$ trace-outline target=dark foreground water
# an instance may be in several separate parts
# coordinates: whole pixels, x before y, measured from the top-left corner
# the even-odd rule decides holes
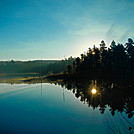
[[[76,94],[76,91],[68,90],[62,85],[64,87],[56,86],[53,84],[42,84],[33,84],[29,85],[25,84],[12,84],[14,85],[6,84],[0,84],[0,134],[105,134],[120,133],[120,132],[125,134],[129,133],[133,133],[134,117],[128,118],[128,114],[125,111],[121,113],[116,110],[114,112],[114,116],[112,116],[110,108],[107,103],[105,106],[105,111],[100,109],[101,105],[99,102],[96,107],[96,103],[95,95],[89,93],[92,98],[92,101],[90,97],[90,104],[88,104],[87,97],[83,102],[81,99],[83,94],[79,95]]]

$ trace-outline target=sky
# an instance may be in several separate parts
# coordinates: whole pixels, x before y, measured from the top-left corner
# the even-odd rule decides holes
[[[85,51],[90,47],[94,45],[98,46],[102,39],[109,46],[113,39],[118,43],[125,44],[130,36],[134,40],[134,0],[71,0],[0,0],[0,60],[25,60],[48,59],[62,59],[67,58],[71,56],[75,57],[78,56]]]

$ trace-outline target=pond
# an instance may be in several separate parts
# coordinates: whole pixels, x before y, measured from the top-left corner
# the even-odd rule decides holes
[[[123,133],[125,134],[134,132],[133,130],[134,118],[131,114],[133,114],[133,108],[130,112],[130,109],[126,102],[125,103],[126,108],[121,111],[123,103],[118,110],[116,106],[118,101],[114,100],[115,106],[110,106],[113,105],[107,102],[104,102],[105,96],[102,94],[107,94],[103,90],[97,91],[97,94],[92,94],[90,90],[92,83],[91,81],[87,90],[84,90],[79,83],[79,88],[73,83],[67,83],[59,82],[54,84],[47,83],[29,84],[9,84],[1,83],[0,86],[0,134],[90,134],[102,134]],[[115,100],[117,96],[113,96]],[[128,107],[129,111],[125,111]],[[87,88],[87,86],[84,87]]]

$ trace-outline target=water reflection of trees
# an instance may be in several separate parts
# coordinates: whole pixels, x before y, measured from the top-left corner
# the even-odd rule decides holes
[[[100,113],[103,114],[104,114],[107,108],[107,106],[111,114],[106,114],[105,119],[105,124],[108,128],[112,130],[113,133],[120,133],[118,134],[124,133],[128,133],[132,134],[134,131],[134,125],[130,122],[129,118],[133,118],[132,117],[134,113],[134,93],[133,95],[134,90],[134,86],[133,82],[127,81],[129,82],[123,81],[113,82],[97,81],[93,81],[89,80],[91,81],[86,81],[82,82],[78,81],[70,81],[60,82],[62,81],[55,83],[62,87],[66,88],[68,90],[72,91],[75,96],[75,97],[80,98],[80,102],[81,101],[88,104],[88,107],[92,107],[94,111],[94,109],[99,108]],[[97,92],[93,94],[92,92],[91,92],[93,88],[97,90]],[[111,118],[111,115],[114,116],[114,118]],[[126,113],[125,115],[124,117],[124,113]],[[127,116],[128,118],[125,117]]]
[[[117,110],[119,112],[121,113],[124,112],[127,114],[128,118],[130,118],[133,116],[134,112],[134,93],[133,95],[134,88],[134,84],[133,84],[130,82],[114,82],[116,83],[111,82],[97,81],[79,82],[75,82],[71,81],[72,82],[58,82],[57,84],[61,86],[61,87],[65,87],[67,90],[71,90],[75,95],[75,97],[80,98],[80,102],[81,101],[88,104],[88,106],[94,108],[92,109],[99,108],[99,111],[103,114],[105,111],[107,106],[110,107],[110,111],[113,116]],[[96,94],[92,94],[91,90],[95,87],[97,91],[97,93]]]

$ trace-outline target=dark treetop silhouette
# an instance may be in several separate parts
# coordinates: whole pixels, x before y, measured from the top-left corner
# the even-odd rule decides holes
[[[111,79],[109,80],[118,79],[122,80],[127,79],[134,79],[134,43],[132,39],[130,37],[125,45],[120,44],[116,44],[115,41],[112,41],[110,48],[107,48],[105,42],[103,41],[101,41],[100,48],[95,47],[95,44],[94,46],[91,50],[91,48],[88,49],[87,53],[81,54],[81,57],[74,58],[73,65],[68,65],[66,70],[65,73],[67,77],[74,79],[86,79],[84,78],[91,79]]]

